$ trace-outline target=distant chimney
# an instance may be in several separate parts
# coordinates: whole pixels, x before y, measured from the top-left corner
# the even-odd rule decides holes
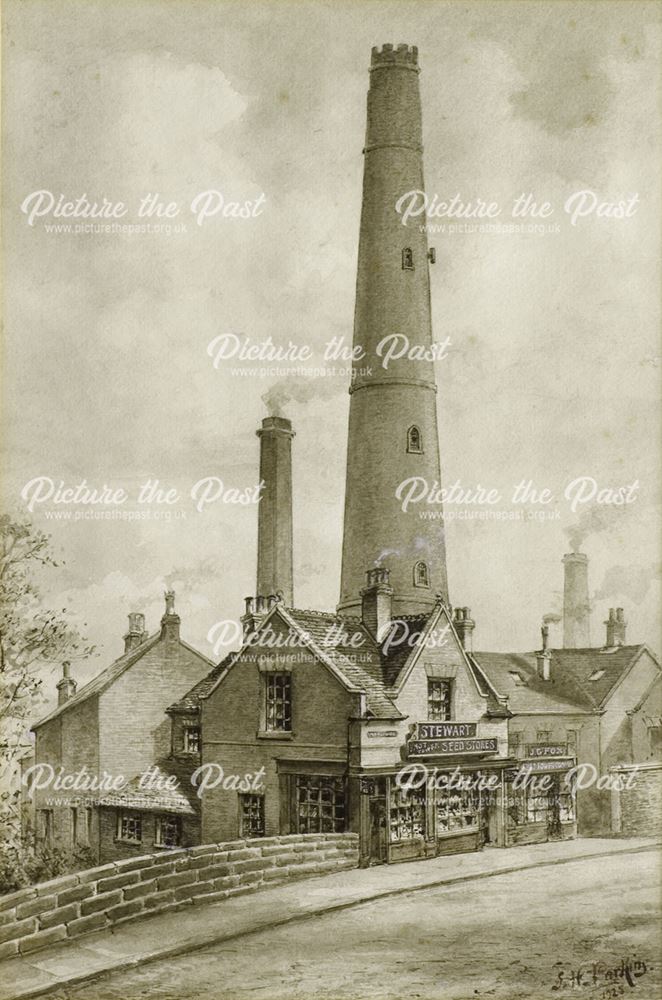
[[[548,648],[549,632],[549,627],[547,623],[543,623],[541,627],[542,646],[541,650],[536,653],[536,660],[538,676],[545,681],[549,681],[551,677],[551,653]]]
[[[58,706],[64,705],[76,692],[77,683],[70,675],[70,662],[64,661],[62,665],[63,671],[61,680],[56,685],[58,693]]]
[[[367,586],[361,590],[361,612],[362,622],[378,642],[382,640],[389,628],[392,618],[392,602],[393,590],[389,583],[389,570],[383,567],[377,567],[366,571]]]
[[[589,615],[590,608],[588,593],[588,562],[586,554],[573,552],[563,556],[564,572],[563,642],[564,648],[585,648],[590,646]]]
[[[612,607],[609,611],[609,617],[604,623],[606,627],[606,647],[614,647],[624,645],[626,636],[626,622],[624,618],[624,612],[623,608],[612,609]]]
[[[125,647],[125,654],[140,645],[145,639],[147,634],[145,628],[145,616],[141,613],[132,612],[128,614],[129,624],[128,630],[124,637]]]
[[[164,593],[165,601],[165,612],[161,619],[161,636],[165,638],[168,643],[178,643],[180,636],[180,626],[181,620],[175,611],[175,594],[174,590],[169,590]]]
[[[260,440],[260,481],[264,483],[258,509],[258,549],[256,594],[261,595],[279,595],[287,607],[293,605],[292,481],[291,444],[294,434],[290,420],[282,417],[271,416],[263,419],[261,428],[256,432]]]
[[[470,615],[470,609],[467,607],[459,607],[454,609],[453,624],[464,649],[468,651],[472,651],[472,637],[475,626],[475,622]]]

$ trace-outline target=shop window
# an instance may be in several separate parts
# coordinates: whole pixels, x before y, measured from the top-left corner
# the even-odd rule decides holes
[[[477,829],[479,824],[479,794],[477,790],[462,789],[457,791],[439,790],[435,806],[436,814],[436,827],[437,835],[456,833]]]
[[[417,587],[430,587],[429,578],[429,572],[427,564],[422,561],[418,561],[414,567],[414,585]]]
[[[408,429],[407,436],[407,452],[412,453],[417,453],[419,454],[423,452],[422,442],[422,438],[420,430],[417,426],[413,425]]]
[[[320,833],[343,832],[345,828],[345,789],[343,779],[329,776],[310,776],[298,775],[296,779],[296,820],[298,833]]]
[[[292,712],[291,673],[267,673],[265,677],[266,704],[265,721],[265,727],[267,731],[282,732],[292,732]]]
[[[53,838],[53,811],[50,809],[39,809],[37,812],[37,834],[38,838],[43,844],[48,845],[52,844]]]
[[[196,726],[185,726],[183,730],[183,746],[184,752],[194,754],[199,754],[201,749],[201,734],[200,727]]]
[[[165,815],[156,817],[155,826],[155,846],[161,847],[172,848],[180,846],[181,840],[181,818],[177,816]]]
[[[425,788],[418,788],[405,791],[399,788],[393,783],[391,787],[390,814],[390,839],[392,844],[424,837],[426,816],[425,809]]]
[[[575,816],[574,801],[574,797],[571,790],[566,789],[558,791],[559,807],[559,818],[561,823],[570,823],[574,822]]]
[[[527,819],[526,788],[514,788],[510,782],[507,786],[507,812],[510,823],[516,826],[526,823]]]
[[[452,681],[445,679],[436,679],[428,678],[428,720],[433,721],[446,721],[452,719]]]
[[[264,796],[255,794],[239,794],[239,835],[245,839],[264,837],[265,829]]]
[[[117,839],[131,843],[140,843],[142,840],[142,818],[140,814],[128,813],[119,813],[117,825]]]
[[[414,270],[414,263],[413,252],[411,248],[403,248],[401,257],[402,261],[402,269],[407,270]]]
[[[548,797],[547,793],[538,793],[530,789],[526,802],[526,822],[531,823],[538,823],[547,822],[548,816]]]

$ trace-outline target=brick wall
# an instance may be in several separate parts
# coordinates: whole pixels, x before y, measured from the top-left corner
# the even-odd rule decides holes
[[[27,953],[126,921],[189,905],[208,903],[294,879],[358,867],[358,838],[356,834],[311,834],[238,841],[175,850],[121,861],[26,888],[0,898],[0,960]]]
[[[653,836],[662,834],[662,764],[648,764],[611,768],[610,777],[619,779],[620,788],[612,788],[611,795],[612,817],[612,831],[615,835],[624,837],[641,836]]]

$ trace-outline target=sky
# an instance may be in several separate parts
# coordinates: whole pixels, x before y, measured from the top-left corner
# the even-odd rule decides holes
[[[258,428],[269,391],[288,397],[284,409],[293,422],[295,603],[300,607],[332,609],[338,598],[348,400],[346,375],[290,380],[232,372],[238,360],[213,361],[207,347],[217,336],[311,346],[318,360],[332,336],[351,340],[370,49],[387,42],[419,45],[427,194],[498,203],[508,223],[513,200],[524,193],[552,206],[548,232],[438,232],[429,236],[438,258],[431,272],[435,339],[451,338],[447,356],[436,363],[443,482],[498,489],[508,510],[513,487],[523,479],[555,497],[536,519],[509,522],[450,520],[447,529],[450,601],[473,609],[476,649],[536,649],[541,616],[561,610],[562,555],[575,543],[589,556],[593,642],[602,645],[607,607],[625,607],[629,639],[659,648],[659,363],[660,257],[659,8],[649,3],[371,2],[48,2],[7,0],[3,11],[4,223],[3,491],[8,509],[26,515],[25,485],[44,476],[56,486],[123,489],[141,520],[93,520],[92,505],[34,502],[33,524],[48,532],[62,564],[39,575],[45,604],[66,610],[99,648],[99,657],[74,668],[82,683],[122,652],[127,612],[144,610],[150,632],[159,625],[165,586],[175,587],[183,637],[211,657],[208,631],[218,620],[237,619],[254,588],[257,506],[217,500],[198,511],[190,490],[208,476],[242,492],[257,484]],[[122,224],[171,226],[150,232],[66,232],[55,225],[88,222],[43,214],[50,198],[126,205]],[[598,490],[631,487],[632,503],[571,506],[565,488],[581,476]],[[225,204],[248,203],[248,218],[218,215],[196,219],[208,191],[221,191]],[[154,481],[179,497],[174,504],[135,504],[140,487]],[[138,217],[138,205],[148,194],[178,209],[172,218]],[[564,205],[580,191],[594,192],[595,210],[573,221]],[[610,217],[596,207],[622,202],[635,206],[629,218]]]

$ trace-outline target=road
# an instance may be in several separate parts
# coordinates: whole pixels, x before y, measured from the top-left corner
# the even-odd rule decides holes
[[[660,940],[660,867],[656,853],[648,852],[539,868],[448,887],[414,892],[258,933],[174,959],[161,961],[49,994],[69,1000],[237,1000],[415,1000],[524,1000],[611,999],[656,1000],[662,995]],[[595,985],[590,964],[598,963]],[[559,973],[565,977],[559,989]]]

